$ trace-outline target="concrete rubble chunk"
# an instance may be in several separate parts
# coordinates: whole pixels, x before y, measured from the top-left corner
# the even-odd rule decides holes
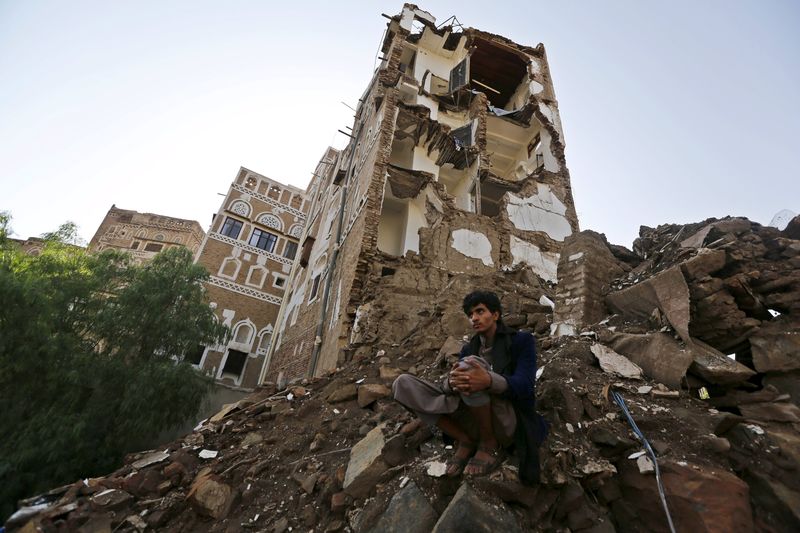
[[[786,331],[775,331],[771,328],[762,328],[749,339],[753,358],[753,364],[758,372],[787,372],[800,369],[800,330]]]
[[[771,421],[796,423],[800,422],[800,408],[791,403],[756,403],[754,404],[740,405],[739,408],[742,414],[746,418],[761,421]]]
[[[351,383],[352,384],[346,384],[335,390],[326,398],[329,403],[337,403],[354,399],[357,397],[358,393],[356,385]]]
[[[432,529],[432,533],[462,533],[468,531],[494,531],[506,533],[515,533],[524,531],[517,522],[514,513],[503,503],[494,504],[479,496],[471,489],[467,483],[463,483],[458,490]]]
[[[131,466],[136,469],[141,469],[153,464],[161,462],[165,460],[169,457],[169,453],[166,451],[156,451],[146,455],[138,460],[132,463]]]
[[[647,376],[675,389],[679,389],[683,378],[693,361],[693,355],[685,349],[672,337],[663,333],[646,334],[604,333],[600,339],[602,343],[610,347],[616,352],[622,354],[640,367]]]
[[[234,490],[230,486],[226,484],[208,468],[204,468],[195,478],[191,486],[186,498],[199,513],[215,519],[221,519],[226,517],[232,507],[236,494]]]
[[[631,379],[643,379],[642,369],[637,365],[625,357],[615,352],[609,348],[598,343],[594,343],[590,348],[592,352],[598,360],[602,370],[615,375]]]
[[[368,406],[375,402],[376,400],[387,397],[391,395],[391,389],[381,384],[365,384],[358,387],[358,405],[363,408]]]
[[[726,254],[724,250],[702,248],[698,250],[696,255],[681,263],[681,267],[687,278],[691,280],[698,279],[704,276],[712,274],[722,269],[726,263]]]
[[[355,498],[366,497],[388,467],[381,455],[386,442],[382,432],[386,424],[381,424],[372,430],[350,450],[350,457],[343,484],[343,489],[346,493]]]
[[[719,469],[693,464],[682,465],[676,462],[659,460],[659,466],[666,496],[676,531],[753,531],[754,527],[750,501],[750,492],[747,484],[732,473]],[[626,516],[620,513],[615,513],[619,528],[624,531],[669,531],[659,497],[657,485],[652,475],[640,473],[638,465],[632,461],[619,462],[623,503],[634,511],[633,516]]]
[[[393,496],[384,512],[378,521],[368,532],[372,533],[429,533],[437,520],[438,516],[430,503],[414,482],[411,481]]]
[[[122,508],[133,499],[133,496],[129,493],[122,490],[112,489],[108,489],[94,495],[91,499],[92,506],[97,509],[114,510]]]

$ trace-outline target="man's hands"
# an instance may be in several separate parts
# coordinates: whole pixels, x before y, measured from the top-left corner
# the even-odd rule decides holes
[[[489,388],[491,384],[491,377],[488,371],[474,360],[471,355],[455,363],[451,369],[449,377],[449,382],[450,386],[454,391],[468,395],[472,393],[478,392]]]

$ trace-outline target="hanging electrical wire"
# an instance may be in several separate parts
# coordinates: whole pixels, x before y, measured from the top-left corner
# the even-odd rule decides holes
[[[646,451],[653,463],[659,493],[662,505],[667,518],[668,523],[671,533],[676,533],[670,513],[667,504],[658,464],[656,456],[650,444],[636,424],[631,415],[624,400],[620,394],[612,391],[611,394],[612,398],[622,411],[629,424],[632,428],[636,436],[643,445]]]

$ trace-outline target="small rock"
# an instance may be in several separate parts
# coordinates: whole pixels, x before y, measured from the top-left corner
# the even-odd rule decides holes
[[[134,498],[132,495],[124,491],[115,489],[108,489],[94,495],[91,499],[92,506],[96,509],[101,510],[115,510],[123,507]]]
[[[433,461],[426,464],[427,467],[426,472],[429,476],[437,478],[444,476],[446,472],[447,467],[446,463],[438,461]]]
[[[272,533],[283,533],[288,530],[289,526],[288,518],[284,516],[277,520],[273,526]]]
[[[383,384],[366,384],[360,386],[358,389],[358,403],[359,407],[364,408],[381,398],[387,397],[391,395],[391,390]]]
[[[350,503],[350,497],[344,492],[336,492],[331,497],[331,511],[336,514],[339,514],[344,512]]]
[[[645,474],[654,473],[655,469],[653,464],[649,457],[642,455],[636,459],[640,474]]]
[[[642,394],[647,394],[651,392],[653,388],[652,386],[641,386],[637,388],[637,393]]]
[[[251,446],[262,442],[265,438],[258,432],[249,432],[242,441],[241,444],[242,447]]]
[[[354,383],[350,383],[342,386],[336,390],[327,397],[327,401],[330,403],[336,403],[351,400],[357,397],[357,393],[358,394],[356,385]]]
[[[233,502],[235,494],[233,489],[229,486],[221,481],[219,477],[211,473],[210,469],[206,468],[201,471],[194,480],[187,496],[187,498],[193,505],[198,512],[216,519],[223,519],[229,512]]]

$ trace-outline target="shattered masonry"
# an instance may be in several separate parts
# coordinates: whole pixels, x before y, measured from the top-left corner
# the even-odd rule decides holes
[[[231,328],[231,338],[225,346],[198,346],[196,351],[187,355],[187,360],[211,375],[220,383],[230,387],[251,390],[256,387],[275,326],[275,320],[285,293],[289,273],[298,248],[298,240],[305,222],[308,205],[304,191],[280,183],[245,168],[241,168],[214,218],[194,261],[209,270],[210,278],[206,285],[210,302],[220,321]]]
[[[562,241],[579,229],[564,154],[564,138],[544,47],[521,46],[501,36],[458,26],[436,26],[434,16],[407,3],[400,14],[390,18],[382,48],[382,61],[358,106],[351,142],[342,152],[329,149],[319,164],[307,193],[311,203],[309,222],[301,238],[301,261],[293,269],[277,326],[278,334],[262,375],[269,380],[315,375],[335,367],[347,355],[343,348],[358,345],[356,321],[366,312],[367,289],[375,279],[412,264],[446,273],[469,272],[479,274],[528,264],[543,279],[554,282]]]

